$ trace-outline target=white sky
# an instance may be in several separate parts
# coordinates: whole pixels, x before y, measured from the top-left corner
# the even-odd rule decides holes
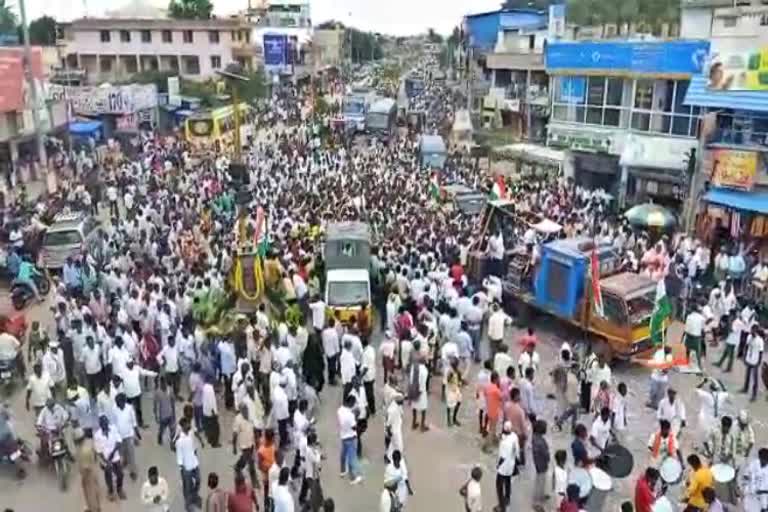
[[[432,26],[436,31],[446,34],[459,24],[463,15],[495,9],[501,4],[501,0],[474,0],[470,2],[466,0],[311,0],[312,18],[314,25],[332,18],[358,28],[398,35],[406,35],[423,32]],[[46,14],[64,21],[83,16],[86,12],[91,16],[103,15],[105,9],[115,9],[136,0],[26,0],[28,20]],[[247,7],[247,0],[213,0],[216,14],[228,14]],[[167,0],[144,0],[144,2],[163,7],[167,6]],[[8,3],[17,8],[19,0],[7,0]]]

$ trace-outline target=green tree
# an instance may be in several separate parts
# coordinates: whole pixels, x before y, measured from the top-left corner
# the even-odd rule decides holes
[[[171,0],[168,7],[168,13],[170,17],[177,19],[210,19],[213,11],[213,3],[209,0]]]
[[[10,5],[7,0],[0,0],[0,33],[10,33],[16,30],[18,23],[18,19],[15,12],[12,10]]]
[[[32,45],[53,46],[56,42],[56,23],[55,19],[49,16],[43,16],[30,22],[29,27],[30,41]]]

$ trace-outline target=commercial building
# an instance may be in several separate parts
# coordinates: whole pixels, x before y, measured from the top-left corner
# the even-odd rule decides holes
[[[95,83],[126,80],[136,73],[147,71],[168,71],[176,73],[185,78],[203,80],[214,76],[217,70],[223,69],[232,62],[237,62],[247,69],[259,66],[255,58],[258,54],[251,41],[252,24],[242,17],[202,20],[181,20],[166,18],[82,18],[63,25],[63,52],[68,69],[84,70],[89,83]]]
[[[259,20],[252,29],[251,38],[262,50],[264,64],[266,71],[274,76],[289,75],[296,77],[309,73],[311,64],[313,31],[310,6],[309,0],[271,0],[259,8]]]
[[[553,42],[545,49],[545,68],[551,79],[551,112],[547,132],[547,145],[565,149],[570,162],[563,167],[572,170],[577,183],[592,188],[603,188],[616,197],[619,205],[651,199],[674,208],[680,208],[687,191],[687,160],[698,143],[700,108],[684,102],[692,77],[701,74],[710,44],[702,40],[677,40],[659,42],[625,41],[575,42]]]
[[[684,104],[699,109],[704,117],[700,143],[700,157],[688,218],[691,223],[696,216],[698,233],[715,247],[736,239],[764,242],[768,237],[768,3],[761,0],[754,1],[686,0],[682,2],[681,23],[683,35],[693,34],[711,40],[711,50],[704,72],[693,77]],[[767,247],[763,242],[757,247]]]

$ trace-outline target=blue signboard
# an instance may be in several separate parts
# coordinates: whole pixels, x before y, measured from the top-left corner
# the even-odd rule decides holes
[[[586,78],[582,76],[567,76],[560,79],[560,88],[558,92],[558,101],[562,103],[583,103],[586,90]]]
[[[709,41],[669,41],[665,42],[596,42],[574,43],[553,43],[546,46],[546,71],[569,70],[592,71],[605,71],[613,73],[664,74],[701,74],[710,45]]]
[[[265,34],[263,38],[264,40],[264,64],[270,66],[281,66],[287,64],[288,44],[287,35]]]

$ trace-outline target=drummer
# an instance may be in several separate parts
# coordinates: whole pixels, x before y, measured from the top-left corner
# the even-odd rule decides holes
[[[691,468],[691,471],[683,500],[687,505],[684,512],[702,512],[706,510],[707,505],[703,495],[704,489],[713,487],[714,481],[712,471],[708,466],[704,465],[698,455],[692,454],[687,457],[687,461]]]
[[[762,448],[758,450],[758,458],[750,462],[745,475],[745,482],[742,490],[745,497],[744,502],[744,506],[745,512],[758,512],[768,510],[768,448]]]
[[[598,451],[594,453],[595,457],[596,458],[600,457],[606,448],[612,436],[612,416],[610,408],[606,406],[600,409],[599,415],[593,422],[590,432],[590,444]]]
[[[657,419],[662,420],[667,420],[670,424],[675,435],[679,440],[681,433],[681,429],[686,426],[686,411],[684,403],[680,400],[676,400],[677,394],[676,389],[670,388],[667,391],[667,396],[660,401],[657,410]]]
[[[729,416],[722,416],[720,428],[713,429],[704,444],[704,451],[709,460],[711,465],[716,464],[725,464],[733,466],[734,464],[736,445],[736,438],[733,433],[732,428],[732,418]]]
[[[659,420],[659,428],[650,438],[647,445],[651,455],[651,464],[658,467],[665,458],[669,457],[675,457],[680,461],[681,467],[683,462],[682,455],[679,449],[677,439],[668,420]]]
[[[658,497],[655,490],[660,477],[659,471],[653,467],[648,467],[642,477],[638,479],[635,489],[634,503],[636,512],[651,512],[654,503]]]

